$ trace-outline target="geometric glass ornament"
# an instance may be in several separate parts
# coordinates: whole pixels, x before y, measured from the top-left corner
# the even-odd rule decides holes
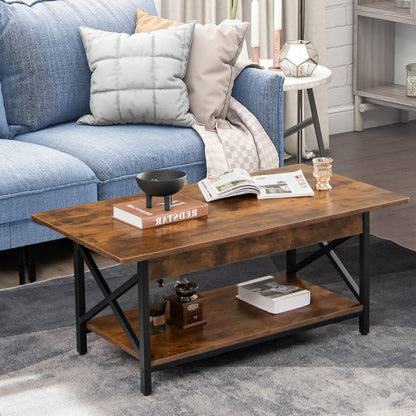
[[[279,55],[280,68],[286,76],[293,77],[307,77],[311,75],[318,63],[318,54],[315,48],[311,42],[303,40],[298,40],[294,41],[287,41],[282,48]]]

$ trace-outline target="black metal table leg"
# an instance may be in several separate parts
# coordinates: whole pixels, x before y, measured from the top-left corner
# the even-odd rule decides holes
[[[317,141],[320,156],[325,156],[325,151],[320,123],[313,91],[310,87],[307,91],[311,113],[311,117],[304,120],[303,107],[304,101],[303,90],[298,90],[297,103],[297,124],[284,131],[284,138],[288,137],[297,132],[297,149],[298,147],[297,163],[302,163],[303,159],[303,130],[307,127],[313,124]]]
[[[139,356],[140,360],[141,382],[141,390],[144,395],[150,395],[152,391],[151,370],[151,357],[150,334],[149,294],[148,262],[141,262],[137,264],[138,282],[138,299],[139,321],[139,329],[140,349]]]
[[[85,284],[84,261],[80,252],[78,243],[74,243],[74,266],[75,288],[75,300],[76,322],[76,332],[77,350],[79,354],[83,354],[87,353],[87,334],[86,323],[80,319],[85,315],[86,310],[85,295]]]
[[[363,306],[363,312],[359,319],[359,329],[361,334],[366,335],[369,331],[369,287],[370,289],[369,280],[369,248],[370,244],[369,219],[369,212],[363,214],[363,231],[360,235],[360,275],[359,279],[360,283],[360,302]]]
[[[297,132],[297,164],[301,164],[303,160],[303,129],[299,128]],[[298,92],[297,103],[298,108],[297,111],[297,125],[300,126],[303,120],[304,115],[303,114],[304,101],[303,97],[303,90],[299,90]]]
[[[77,348],[78,354],[85,354],[87,351],[87,322],[89,321],[108,306],[112,308],[114,314],[138,356],[140,360],[141,380],[141,388],[143,395],[150,395],[152,390],[151,381],[151,360],[150,337],[149,300],[149,288],[148,263],[144,262],[138,263],[137,273],[117,288],[111,290],[95,262],[88,249],[74,242],[74,264],[75,286],[76,326]],[[117,299],[137,283],[138,285],[139,339],[137,335],[119,304]],[[102,300],[86,311],[86,303],[84,262],[88,267],[98,286],[104,296]]]
[[[325,156],[325,152],[322,135],[319,119],[314,96],[313,91],[313,89],[307,89],[308,96],[311,112],[314,128],[319,150],[320,156]]]
[[[296,249],[291,249],[293,250],[288,250],[286,253],[286,270],[287,274],[294,275],[296,274],[296,268],[297,264],[296,255]]]

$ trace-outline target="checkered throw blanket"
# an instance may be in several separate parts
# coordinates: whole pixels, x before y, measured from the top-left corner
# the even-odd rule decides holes
[[[261,125],[254,115],[235,99],[231,98],[230,106],[226,119],[217,119],[216,130],[208,130],[202,125],[194,125],[193,127],[201,137],[205,145],[205,151],[207,167],[207,177],[211,175],[234,168],[243,168],[250,172],[275,168],[279,166],[279,155],[274,145]]]

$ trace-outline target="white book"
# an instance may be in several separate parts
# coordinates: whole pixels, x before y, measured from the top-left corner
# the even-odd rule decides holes
[[[238,290],[237,298],[261,309],[273,314],[277,314],[299,308],[310,304],[310,291],[290,284],[282,281],[271,275],[270,275],[237,284]]]

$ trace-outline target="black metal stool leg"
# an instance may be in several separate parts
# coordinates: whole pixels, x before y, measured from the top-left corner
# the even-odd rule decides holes
[[[315,128],[315,132],[319,150],[320,156],[325,156],[325,150],[323,142],[322,134],[319,119],[314,96],[313,91],[312,89],[307,89],[308,97],[312,116],[314,128]]]

